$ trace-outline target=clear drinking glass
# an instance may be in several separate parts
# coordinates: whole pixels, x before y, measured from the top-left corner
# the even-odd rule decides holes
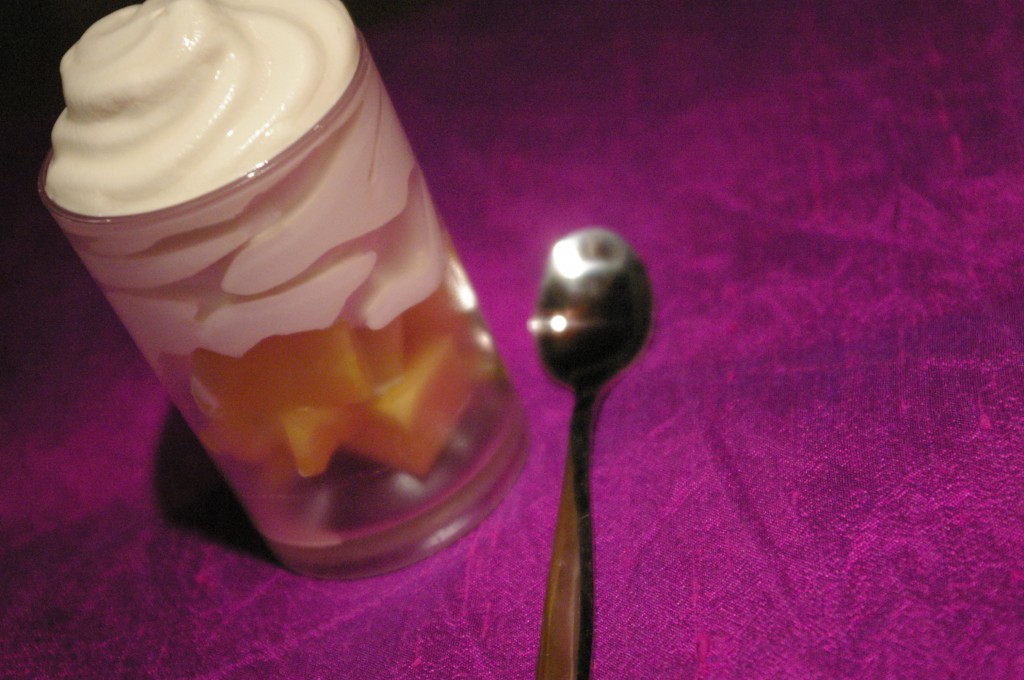
[[[431,554],[465,533],[496,505],[511,486],[524,460],[526,431],[522,410],[478,311],[476,299],[433,204],[421,172],[361,35],[359,66],[345,94],[314,128],[271,161],[232,183],[186,203],[148,213],[103,218],[71,213],[50,201],[44,189],[49,157],[40,174],[40,192],[46,205],[278,559],[297,572],[326,577],[357,577],[394,569]]]

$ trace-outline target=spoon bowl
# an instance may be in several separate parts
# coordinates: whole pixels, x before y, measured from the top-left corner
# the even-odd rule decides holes
[[[593,543],[590,517],[589,462],[594,419],[605,386],[640,353],[651,330],[652,294],[646,271],[629,245],[613,232],[602,228],[590,228],[571,233],[553,246],[541,286],[536,312],[529,324],[546,370],[557,380],[571,387],[575,396],[566,463],[551,560],[536,677],[548,679],[589,678],[593,628]]]
[[[634,359],[643,346],[650,329],[652,299],[649,281],[643,266],[629,245],[615,233],[603,228],[589,228],[574,232],[556,243],[547,264],[535,315],[530,324],[544,365],[553,377],[576,390],[598,390]]]

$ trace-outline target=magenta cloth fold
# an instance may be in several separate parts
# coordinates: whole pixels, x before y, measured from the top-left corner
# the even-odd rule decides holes
[[[647,262],[656,296],[655,332],[646,353],[609,393],[597,429],[592,471],[596,562],[595,678],[1021,678],[1024,670],[1024,9],[1011,3],[746,3],[531,0],[514,2],[423,2],[362,27],[527,408],[532,436],[528,462],[510,495],[477,529],[442,553],[401,571],[360,581],[325,582],[294,575],[274,564],[33,192],[54,110],[3,119],[0,254],[0,678],[526,678],[533,673],[571,400],[541,369],[526,327],[548,246],[563,232],[597,223],[620,231]]]

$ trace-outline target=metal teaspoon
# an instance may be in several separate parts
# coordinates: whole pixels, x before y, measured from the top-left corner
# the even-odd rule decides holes
[[[571,233],[553,246],[541,287],[537,308],[529,324],[545,367],[554,378],[573,389],[575,400],[570,429],[569,448],[560,499],[544,611],[536,678],[589,678],[593,635],[593,540],[590,513],[588,470],[594,419],[606,384],[636,357],[650,332],[653,296],[645,269],[629,245],[613,232],[600,228],[588,228]]]

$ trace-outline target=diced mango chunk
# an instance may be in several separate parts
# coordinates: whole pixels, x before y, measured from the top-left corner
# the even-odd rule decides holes
[[[458,353],[453,339],[441,338],[428,345],[412,358],[403,377],[371,402],[372,416],[364,419],[351,444],[356,452],[390,466],[423,476],[431,468],[450,438],[459,417],[471,395],[474,379],[472,363]]]
[[[457,364],[452,348],[453,342],[446,338],[434,342],[422,350],[411,363],[401,381],[390,388],[374,401],[374,407],[379,412],[407,429],[411,429],[422,404],[428,393],[427,388],[433,385],[440,387],[443,369],[448,368],[447,364]]]
[[[301,476],[308,477],[316,476],[326,470],[334,452],[352,428],[347,411],[343,409],[322,407],[298,407],[283,414],[280,418],[288,448],[294,459],[296,468]]]

